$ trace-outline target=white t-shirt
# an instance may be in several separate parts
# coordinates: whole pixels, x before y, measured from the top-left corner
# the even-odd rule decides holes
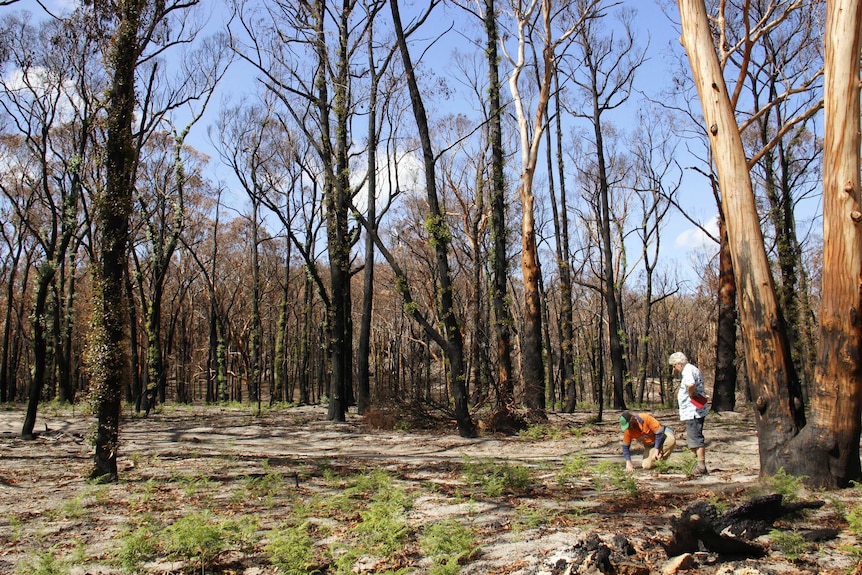
[[[707,415],[709,407],[705,405],[701,409],[697,409],[692,403],[688,391],[688,386],[694,384],[695,393],[705,396],[705,386],[703,377],[701,371],[691,363],[687,363],[681,373],[681,381],[677,396],[679,407],[679,416],[681,421],[691,420],[697,418],[702,418]]]

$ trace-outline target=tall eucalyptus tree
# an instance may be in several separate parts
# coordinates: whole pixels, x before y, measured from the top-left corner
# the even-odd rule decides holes
[[[546,125],[546,113],[550,100],[554,72],[558,56],[557,51],[592,15],[599,1],[589,0],[579,3],[575,14],[566,20],[565,30],[555,30],[561,12],[560,7],[551,0],[533,0],[526,2],[518,1],[511,2],[510,9],[514,24],[512,35],[515,46],[514,53],[506,49],[506,43],[501,44],[511,66],[508,81],[518,126],[520,159],[519,178],[519,190],[521,202],[521,269],[524,285],[524,323],[521,339],[521,364],[525,390],[525,404],[533,416],[540,419],[545,418],[545,368],[544,364],[541,289],[541,276],[536,235],[535,206],[536,199],[533,187],[542,139]],[[527,47],[530,42],[538,42],[541,50],[538,90],[538,97],[531,124],[529,117],[528,102],[521,84],[521,77],[528,64],[526,55]]]
[[[377,33],[382,27],[378,23],[386,2],[379,0],[366,0],[363,4],[366,15],[366,48],[368,77],[367,98],[367,172],[365,178],[365,207],[366,221],[376,231],[381,220],[389,209],[397,194],[397,190],[384,194],[377,190],[386,186],[378,178],[380,150],[384,120],[388,115],[386,108],[397,97],[390,64],[397,55],[397,45],[379,41]],[[359,335],[357,345],[357,408],[360,413],[365,413],[371,405],[371,346],[375,283],[375,247],[373,233],[366,233],[364,247],[365,252],[363,268],[363,289]]]
[[[718,171],[727,226],[729,245],[741,296],[740,313],[748,376],[753,389],[762,474],[772,474],[782,469],[816,486],[843,486],[862,477],[859,448],[862,425],[862,360],[860,356],[862,329],[856,313],[862,304],[859,287],[862,273],[862,185],[860,181],[860,54],[862,47],[862,3],[858,0],[827,0],[825,24],[824,108],[825,126],[823,151],[824,243],[818,353],[810,419],[806,418],[800,385],[792,362],[787,332],[768,265],[743,144],[708,26],[706,9],[702,0],[678,0],[685,45],[697,86]]]
[[[406,76],[410,99],[421,145],[428,213],[425,226],[431,237],[431,246],[434,250],[437,279],[435,293],[441,330],[434,329],[418,310],[413,307],[411,314],[422,326],[429,338],[434,340],[442,349],[447,361],[449,385],[455,405],[455,415],[460,435],[470,438],[476,434],[475,424],[469,412],[464,355],[463,337],[455,306],[455,297],[449,261],[449,247],[451,240],[451,233],[438,196],[434,153],[423,98],[416,79],[416,72],[407,43],[407,34],[401,21],[398,0],[392,0],[390,4],[397,44]],[[402,283],[398,288],[407,303],[413,305],[408,287]],[[428,17],[437,2],[433,2],[419,21]],[[393,271],[404,280],[403,274],[393,267]],[[391,265],[394,260],[388,258]]]
[[[512,315],[508,301],[508,283],[509,273],[506,186],[504,171],[505,164],[502,127],[504,108],[502,104],[501,92],[499,43],[500,39],[495,0],[484,0],[483,21],[485,27],[489,85],[488,90],[488,112],[491,173],[490,180],[492,272],[491,298],[494,315],[494,326],[497,356],[497,382],[500,407],[509,410],[514,402],[514,389],[515,379],[513,374],[511,337]]]
[[[773,473],[785,465],[782,449],[806,423],[800,387],[791,358],[784,320],[779,307],[767,257],[748,166],[732,101],[709,27],[704,0],[678,0],[683,34],[682,40],[687,52],[703,111],[704,120],[717,170],[729,246],[740,296],[739,305],[749,384],[754,390],[760,447],[761,473]]]
[[[492,318],[496,356],[496,409],[503,413],[510,413],[514,407],[516,375],[513,370],[512,329],[514,317],[511,310],[508,284],[511,273],[509,261],[510,230],[507,225],[509,202],[507,198],[506,163],[503,128],[503,122],[506,111],[502,93],[503,85],[500,74],[501,55],[501,39],[497,0],[478,0],[459,4],[463,9],[481,21],[484,29],[484,41],[487,70],[487,100],[482,106],[487,136],[488,173],[485,177],[490,211],[490,285],[488,294],[493,314]]]

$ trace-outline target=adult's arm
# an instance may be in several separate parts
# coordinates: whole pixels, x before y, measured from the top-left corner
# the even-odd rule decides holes
[[[666,437],[665,430],[664,426],[661,426],[661,429],[655,433],[655,443],[654,445],[660,454],[661,450]]]
[[[624,457],[626,461],[630,461],[631,460],[630,447],[630,443],[625,443],[625,441],[622,445],[622,449]]]

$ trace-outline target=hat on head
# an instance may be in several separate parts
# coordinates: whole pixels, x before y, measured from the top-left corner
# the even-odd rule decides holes
[[[684,353],[680,352],[675,352],[671,354],[668,360],[668,364],[672,366],[679,364],[684,364],[688,363],[687,358]]]
[[[632,416],[629,411],[626,411],[621,414],[620,419],[620,426],[623,431],[627,430],[630,424],[630,420]]]

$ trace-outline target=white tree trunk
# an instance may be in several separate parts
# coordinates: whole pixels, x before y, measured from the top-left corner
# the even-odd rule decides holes
[[[791,387],[799,385],[790,358],[786,335],[767,258],[748,167],[735,115],[722,73],[709,24],[704,0],[678,0],[682,30],[682,42],[687,52],[698,93],[717,171],[731,254],[737,283],[739,312],[746,361],[747,375],[757,406],[756,418],[759,433],[761,472],[771,474],[784,465],[781,449],[798,431],[803,422],[801,404],[792,400]]]
[[[813,483],[825,486],[843,486],[860,477],[859,445],[862,404],[862,259],[862,198],[860,194],[860,69],[859,58],[862,47],[862,0],[829,0],[827,4],[825,43],[824,103],[825,121],[823,184],[823,257],[820,335],[815,379],[816,393],[812,393],[811,424],[801,438],[809,469],[803,470]]]

